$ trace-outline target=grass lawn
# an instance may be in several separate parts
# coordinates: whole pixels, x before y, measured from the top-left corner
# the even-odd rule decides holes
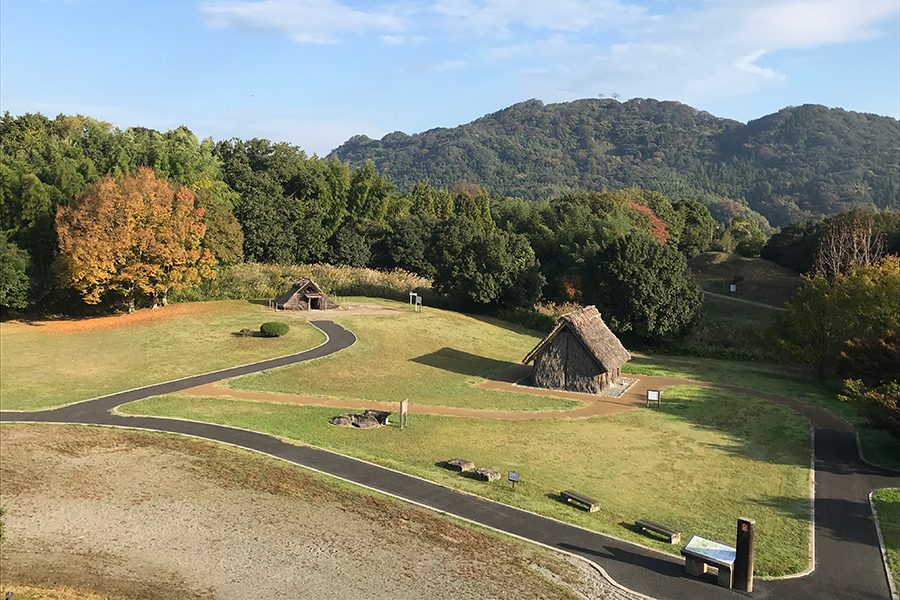
[[[900,488],[876,490],[873,495],[878,515],[879,524],[883,536],[891,572],[895,586],[900,590]]]
[[[770,364],[656,355],[651,357],[634,357],[622,367],[623,372],[641,375],[674,377],[741,386],[790,397],[823,407],[848,420],[857,429],[867,461],[900,471],[900,456],[897,452],[897,440],[886,432],[870,428],[853,406],[839,399],[837,390],[820,385],[798,365],[781,366]]]
[[[129,389],[302,351],[324,342],[324,335],[303,320],[290,319],[291,333],[281,338],[238,337],[231,334],[245,328],[257,329],[266,320],[278,320],[270,309],[244,301],[227,301],[211,303],[199,303],[186,315],[182,304],[157,310],[173,309],[179,315],[119,327],[91,330],[91,321],[77,322],[79,331],[70,333],[57,322],[37,323],[8,322],[0,324],[0,408],[7,410],[32,410],[49,408]]]
[[[785,313],[772,309],[705,294],[703,298],[704,317],[710,322],[750,325],[763,329],[772,324],[776,315]]]
[[[729,283],[736,283],[737,290],[734,296],[775,306],[781,306],[792,297],[801,284],[801,277],[795,272],[763,259],[743,257],[739,255],[720,252],[709,252],[690,259],[689,264],[695,279],[704,290],[720,293],[729,293]]]
[[[229,381],[231,387],[250,390],[308,394],[336,398],[358,398],[396,402],[406,398],[418,405],[437,405],[509,411],[556,410],[579,406],[575,400],[485,390],[473,387],[486,378],[521,360],[541,339],[534,332],[501,322],[426,307],[421,313],[405,312],[400,314],[335,317],[335,321],[356,334],[359,340],[354,346],[338,354],[310,363],[249,375]],[[404,306],[404,303],[390,302],[391,306]]]
[[[123,406],[125,413],[180,417],[237,426],[267,432],[345,453],[453,487],[677,554],[677,548],[631,529],[635,519],[648,518],[682,530],[733,543],[736,516],[747,516],[757,519],[757,574],[776,575],[801,571],[807,567],[809,503],[809,434],[806,420],[774,403],[697,387],[671,388],[661,409],[641,409],[600,418],[511,421],[412,415],[407,429],[392,426],[374,430],[343,429],[328,424],[336,409],[227,399],[171,396],[153,398]],[[443,468],[440,463],[456,456],[500,471],[517,470],[522,476],[514,492],[506,481],[483,483]],[[599,500],[601,509],[592,514],[562,502],[558,493],[569,488]]]

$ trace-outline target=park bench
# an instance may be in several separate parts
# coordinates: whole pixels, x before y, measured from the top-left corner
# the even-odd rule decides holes
[[[728,588],[732,588],[733,569],[736,558],[736,549],[727,545],[695,535],[693,535],[686,545],[681,549],[681,553],[685,558],[685,571],[688,575],[700,576],[707,572],[707,565],[716,567],[718,571],[718,585]]]
[[[643,519],[635,521],[635,526],[639,532],[643,530],[649,530],[669,538],[670,545],[680,542],[681,536],[680,532],[652,521]]]
[[[588,506],[589,512],[594,512],[599,509],[599,503],[598,501],[578,493],[571,490],[566,490],[561,492],[561,496],[566,499],[567,502],[572,501]]]

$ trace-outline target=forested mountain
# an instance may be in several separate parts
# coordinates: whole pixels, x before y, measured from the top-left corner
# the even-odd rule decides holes
[[[459,180],[486,187],[493,193],[530,199],[559,197],[568,193],[632,187],[658,191],[674,201],[690,198],[704,202],[719,222],[728,222],[745,205],[766,217],[773,226],[832,214],[857,206],[900,208],[900,122],[893,118],[810,105],[788,108],[746,124],[717,117],[676,102],[636,99],[622,103],[609,99],[588,99],[547,105],[537,100],[523,102],[453,129],[440,128],[413,135],[396,132],[377,140],[355,135],[332,154],[356,167],[370,159],[401,191],[410,191],[417,181],[427,179],[433,186],[446,187]]]

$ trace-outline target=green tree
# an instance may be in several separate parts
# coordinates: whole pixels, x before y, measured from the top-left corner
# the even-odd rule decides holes
[[[690,258],[707,251],[711,245],[716,229],[716,223],[709,211],[705,206],[693,199],[685,199],[675,205],[677,212],[681,214],[684,226],[678,245],[680,251]]]
[[[485,231],[482,225],[465,216],[456,215],[435,227],[427,258],[435,268],[434,285],[439,291],[467,302],[484,305],[517,306],[531,306],[540,296],[541,288],[544,282],[539,270],[539,265],[527,240],[522,236],[501,231]]]
[[[835,365],[846,342],[855,338],[870,340],[886,337],[893,331],[900,330],[900,258],[890,255],[874,265],[857,269],[848,275],[841,275],[830,281],[820,274],[806,277],[804,284],[787,304],[787,316],[779,320],[774,330],[783,351],[795,359],[810,364],[821,381],[825,381]]]
[[[27,252],[19,249],[17,245],[8,241],[5,233],[0,229],[0,307],[22,309],[27,306],[27,297],[30,286],[30,282],[26,272],[30,260]]]
[[[702,293],[690,274],[684,255],[668,245],[662,245],[645,233],[632,233],[618,239],[596,254],[586,267],[583,277],[583,301],[596,305],[611,328],[620,333],[632,333],[643,338],[658,339],[681,334],[699,318],[702,308]]]

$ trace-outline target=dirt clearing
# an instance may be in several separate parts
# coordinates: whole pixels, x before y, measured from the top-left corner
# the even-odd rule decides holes
[[[5,425],[0,428],[0,495],[6,512],[4,541],[0,547],[0,591],[17,590],[16,597],[103,598],[143,599],[182,598],[462,599],[469,598],[627,598],[587,570],[545,551],[382,497],[374,496],[262,456],[224,446],[162,434],[74,426]]]

